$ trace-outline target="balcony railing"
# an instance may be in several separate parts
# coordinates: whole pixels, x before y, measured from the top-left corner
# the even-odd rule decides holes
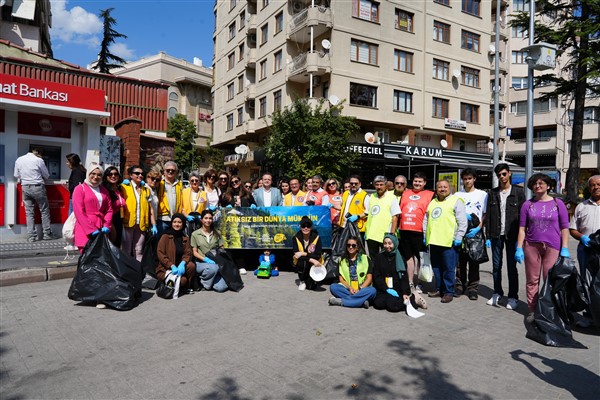
[[[328,53],[321,51],[315,51],[313,52],[302,53],[292,59],[292,60],[288,65],[288,73],[290,76],[299,74],[304,71],[314,73],[327,73],[330,69],[330,61]]]

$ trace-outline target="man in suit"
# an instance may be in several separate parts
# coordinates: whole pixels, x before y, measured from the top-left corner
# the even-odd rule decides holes
[[[253,196],[258,207],[283,206],[283,198],[278,188],[271,187],[272,183],[272,175],[269,173],[264,173],[262,177],[263,186],[258,188],[253,191]]]

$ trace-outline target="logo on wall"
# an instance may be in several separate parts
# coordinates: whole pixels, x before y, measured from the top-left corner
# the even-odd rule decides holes
[[[47,119],[40,119],[39,121],[39,125],[40,129],[44,132],[50,132],[52,129],[52,123]]]

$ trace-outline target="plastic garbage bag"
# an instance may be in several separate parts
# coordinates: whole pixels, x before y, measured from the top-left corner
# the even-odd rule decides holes
[[[467,238],[466,235],[463,239],[463,246],[461,251],[467,254],[468,258],[473,261],[481,264],[489,261],[487,250],[485,244],[486,239],[482,229],[472,238]],[[480,225],[480,220],[476,214],[472,213],[471,216],[472,217],[468,224],[467,232],[471,229],[476,227]]]
[[[100,302],[118,310],[129,310],[136,306],[138,300],[141,295],[142,271],[141,264],[136,260],[126,255],[111,243],[106,234],[100,233],[88,242],[78,262],[77,270],[68,292],[69,299],[79,301]]]
[[[239,292],[244,286],[243,282],[240,275],[239,270],[235,262],[229,253],[223,249],[219,249],[218,251],[210,251],[213,257],[209,257],[214,260],[219,267],[219,272],[222,277],[226,282],[229,289],[235,292]]]
[[[148,234],[144,243],[141,263],[144,275],[141,287],[153,290],[157,288],[158,282],[155,271],[156,267],[159,262],[156,250],[158,239],[157,235]]]
[[[536,309],[534,315],[534,322],[527,329],[526,337],[547,346],[581,348],[587,347],[573,339],[570,324],[574,319],[573,313],[584,309],[589,300],[586,296],[586,291],[581,278],[576,268],[574,260],[569,258],[559,257],[554,266],[551,268],[540,292]]]
[[[356,237],[358,240],[359,251],[363,253],[365,252],[365,246],[363,242],[362,237],[356,223],[351,222],[346,220],[346,226],[342,229],[338,229],[332,236],[332,245],[331,254],[324,253],[324,264],[327,270],[327,274],[323,282],[337,282],[339,274],[339,262],[341,258],[345,253],[347,240],[351,237]]]
[[[590,236],[590,254],[586,268],[587,270],[587,276],[583,278],[589,293],[590,297],[589,311],[596,327],[600,327],[600,229]]]
[[[429,283],[433,281],[433,277],[434,275],[430,260],[429,252],[421,252],[420,255],[421,261],[421,265],[419,270],[418,279],[423,282],[427,282]]]
[[[192,212],[187,215],[195,217],[193,221],[186,221],[185,228],[185,235],[189,237],[191,237],[192,233],[197,230],[201,228],[201,224],[200,219],[201,213],[196,212]]]

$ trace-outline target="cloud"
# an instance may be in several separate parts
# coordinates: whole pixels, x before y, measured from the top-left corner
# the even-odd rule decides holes
[[[110,46],[110,52],[115,55],[120,57],[128,61],[134,60],[136,58],[135,55],[135,50],[128,48],[127,44],[121,43],[114,43],[114,44]]]
[[[52,25],[51,32],[52,38],[66,43],[83,44],[92,47],[97,47],[100,43],[100,35],[102,31],[102,23],[98,16],[85,10],[84,8],[77,6],[67,10],[68,0],[51,0],[52,20]]]

